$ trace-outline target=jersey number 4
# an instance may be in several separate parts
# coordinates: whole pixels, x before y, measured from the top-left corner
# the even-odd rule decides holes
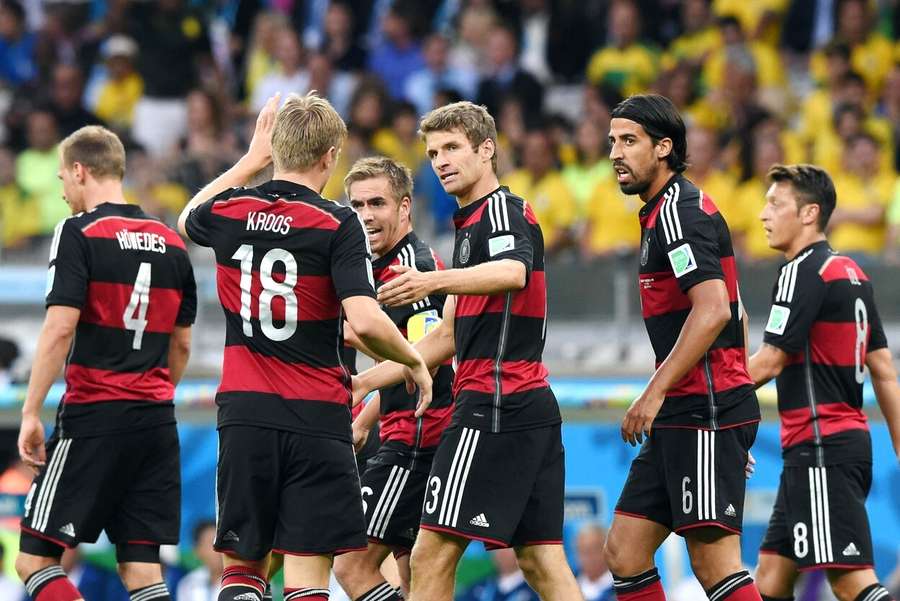
[[[258,299],[258,311],[260,327],[265,336],[274,341],[285,341],[296,332],[298,316],[298,304],[294,289],[297,282],[298,267],[295,257],[286,250],[276,248],[267,251],[260,262],[259,275],[262,289]],[[254,336],[251,322],[253,298],[251,294],[253,271],[253,258],[254,250],[251,245],[242,244],[231,258],[240,261],[241,269],[240,287],[241,291],[241,304],[240,315],[242,319],[243,334],[248,337]],[[284,323],[280,326],[275,326],[272,309],[272,302],[276,297],[284,299]],[[283,263],[285,271],[283,281],[276,281],[273,277],[274,265],[279,262]]]
[[[143,334],[148,323],[146,316],[149,304],[149,295],[151,284],[151,264],[147,262],[142,262],[139,267],[138,273],[133,287],[129,303],[124,311],[123,318],[124,327],[134,332],[132,348],[136,350],[141,350]]]

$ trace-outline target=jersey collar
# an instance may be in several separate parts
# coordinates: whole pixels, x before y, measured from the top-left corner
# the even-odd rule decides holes
[[[479,199],[472,202],[464,207],[459,208],[454,212],[453,217],[454,224],[458,228],[486,202],[488,198],[495,194],[499,191],[503,191],[509,194],[509,189],[505,186],[500,186]]]
[[[793,259],[784,261],[783,265],[786,265],[805,253],[813,249],[824,249],[830,253],[835,254],[839,254],[831,248],[828,239],[824,240],[820,240],[812,243],[802,249],[795,255]]]
[[[674,174],[661,188],[653,198],[649,201],[640,209],[639,214],[641,221],[644,222],[654,211],[658,205],[660,200],[665,194],[674,182],[680,178],[680,174]]]
[[[267,195],[282,198],[288,196],[292,196],[299,199],[318,198],[322,197],[311,189],[303,185],[285,180],[270,180],[261,185],[258,189]],[[286,200],[291,200],[287,197]]]
[[[407,235],[400,239],[397,244],[386,253],[373,261],[373,269],[377,271],[385,268],[390,265],[400,251],[409,244],[415,245],[418,239],[413,231],[410,231]]]

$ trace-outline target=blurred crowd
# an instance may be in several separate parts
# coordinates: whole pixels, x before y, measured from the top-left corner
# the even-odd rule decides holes
[[[542,225],[549,254],[577,261],[632,253],[639,242],[635,216],[640,200],[620,194],[606,153],[610,109],[628,94],[651,90],[669,96],[681,110],[689,127],[690,177],[715,201],[731,227],[740,259],[772,260],[758,216],[764,202],[766,170],[776,162],[812,162],[829,169],[838,190],[838,208],[831,220],[833,246],[863,262],[900,260],[900,51],[900,6],[893,0],[351,0],[0,0],[0,240],[7,261],[44,244],[66,211],[57,177],[59,140],[86,123],[103,123],[121,134],[128,150],[127,190],[131,199],[170,223],[193,193],[234,161],[245,148],[258,109],[271,94],[315,90],[328,97],[348,123],[349,136],[324,196],[343,199],[342,176],[357,157],[378,153],[404,161],[416,173],[416,226],[438,236],[449,234],[455,201],[444,193],[425,160],[417,129],[418,117],[437,105],[464,98],[486,105],[499,123],[501,182],[532,203]]]

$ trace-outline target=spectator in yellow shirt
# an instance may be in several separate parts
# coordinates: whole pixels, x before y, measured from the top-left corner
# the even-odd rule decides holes
[[[657,53],[639,42],[641,31],[641,16],[638,8],[633,0],[614,0],[608,12],[609,26],[608,45],[596,51],[589,61],[586,75],[591,84],[603,83],[611,86],[625,96],[645,91],[653,82],[657,74]]]
[[[736,216],[735,193],[737,186],[737,180],[721,166],[720,160],[722,153],[721,143],[718,135],[715,131],[699,126],[689,128],[687,136],[688,158],[689,166],[686,175],[696,186],[709,196],[729,225],[739,220]]]
[[[407,166],[415,172],[425,156],[424,143],[418,135],[418,116],[416,108],[411,102],[396,102],[392,110],[391,127],[377,130],[372,139],[372,146],[377,153],[387,156]]]
[[[16,182],[15,173],[15,159],[12,153],[5,148],[0,147],[0,245],[5,249],[21,246],[31,237],[39,233],[40,227],[40,215],[38,206]]]
[[[821,87],[811,92],[804,100],[801,108],[799,132],[805,144],[811,144],[821,131],[833,129],[832,122],[835,106],[847,101],[847,93],[848,89],[846,77],[851,71],[850,58],[851,54],[850,47],[842,41],[831,41],[822,51],[825,60],[826,70],[826,78]]]
[[[703,66],[702,78],[707,89],[717,89],[726,84],[725,66],[736,48],[745,48],[752,58],[755,68],[758,86],[767,93],[772,93],[784,87],[786,83],[783,67],[779,56],[773,47],[756,40],[748,40],[739,20],[733,16],[726,16],[719,19],[718,24],[722,40],[722,46],[713,52]]]
[[[543,232],[545,248],[549,255],[573,243],[573,231],[577,218],[577,207],[574,197],[555,164],[556,154],[549,133],[544,129],[533,129],[526,133],[523,148],[522,167],[504,177],[502,181],[511,191],[531,204]]]
[[[17,156],[16,163],[16,182],[23,191],[35,201],[39,208],[40,221],[39,234],[48,236],[51,234],[59,221],[71,215],[69,208],[64,201],[62,183],[58,176],[59,162],[57,147],[59,140],[58,126],[53,113],[48,110],[38,109],[29,114],[27,120],[27,132],[28,148]]]
[[[564,167],[562,174],[578,205],[579,214],[585,214],[594,190],[601,181],[608,178],[612,173],[612,167],[607,155],[606,136],[608,125],[601,130],[601,126],[592,119],[584,119],[578,124],[575,135],[576,161]]]
[[[111,127],[120,131],[127,131],[131,126],[135,106],[143,94],[144,83],[142,78],[135,68],[134,61],[138,51],[136,43],[132,39],[122,35],[114,35],[106,42],[103,48],[108,77],[101,87],[94,110],[97,116]]]
[[[861,134],[871,135],[885,151],[879,154],[881,163],[883,169],[892,169],[893,153],[890,144],[892,133],[891,125],[884,119],[867,115],[863,108],[856,104],[844,103],[836,107],[831,129],[821,131],[815,140],[812,156],[814,162],[833,174],[839,173],[844,167],[843,159],[847,142]]]
[[[789,3],[787,0],[713,0],[713,11],[718,16],[732,16],[739,20],[743,29],[750,40],[758,40],[772,47],[776,46],[779,40],[782,17]]]
[[[581,239],[581,250],[583,258],[588,260],[622,254],[636,252],[640,244],[640,228],[637,223],[636,216],[642,204],[636,195],[625,196],[621,191],[613,171],[611,172],[595,186],[585,211],[586,223]]]
[[[883,83],[894,63],[894,47],[892,42],[875,30],[876,19],[871,10],[869,0],[842,0],[839,5],[836,37],[846,43],[851,49],[851,62],[853,69],[864,77],[870,94],[878,95]],[[825,81],[827,74],[827,62],[824,52],[820,50],[814,53],[810,61],[810,70],[814,80]]]
[[[764,136],[753,136],[750,152],[751,159],[750,170],[746,179],[739,184],[735,196],[734,220],[729,221],[735,242],[735,248],[744,259],[756,261],[777,259],[780,255],[769,246],[765,231],[759,219],[759,215],[765,204],[765,197],[768,187],[766,176],[772,165],[784,162],[784,152],[778,139]]]
[[[670,43],[662,59],[662,65],[664,69],[668,70],[685,61],[693,67],[698,67],[722,44],[720,32],[713,21],[708,0],[683,0],[680,17],[682,29],[682,33]]]
[[[829,239],[834,249],[858,258],[871,260],[881,255],[885,245],[885,213],[892,200],[896,179],[894,173],[880,168],[880,149],[878,141],[870,135],[860,134],[848,141],[844,155],[844,171],[834,177],[835,188],[837,195],[837,205],[829,224],[830,230]]]

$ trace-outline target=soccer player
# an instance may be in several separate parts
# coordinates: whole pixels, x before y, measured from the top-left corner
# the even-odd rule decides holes
[[[117,135],[97,125],[81,128],[61,142],[59,176],[63,183],[64,198],[74,215],[56,226],[51,248],[46,299],[47,313],[39,338],[24,408],[18,443],[21,460],[39,471],[26,500],[16,569],[34,601],[70,601],[82,598],[59,565],[64,549],[95,540],[103,529],[115,545],[120,576],[133,601],[170,600],[159,562],[159,545],[177,543],[180,525],[180,464],[173,396],[189,357],[191,328],[196,312],[196,286],[184,242],[174,231],[124,200],[122,185],[125,168],[125,150]],[[66,390],[58,410],[55,430],[45,449],[40,412],[49,388],[65,363]]]
[[[750,359],[750,374],[757,387],[776,377],[784,463],[773,513],[760,552],[757,582],[764,600],[790,601],[798,571],[825,569],[834,594],[841,601],[886,601],[892,597],[873,571],[873,550],[865,504],[872,480],[872,452],[866,417],[862,410],[865,370],[868,366],[876,396],[886,419],[896,454],[900,458],[900,386],[875,303],[872,283],[855,261],[832,250],[824,233],[837,200],[832,180],[825,171],[812,165],[777,165],[769,171],[770,184],[761,218],[770,246],[784,254],[786,261],[773,288],[772,304],[761,347]]]
[[[685,125],[670,100],[658,95],[631,96],[614,108],[609,132],[610,156],[622,193],[639,195],[644,204],[639,213],[641,228],[639,286],[644,320],[658,365],[644,391],[629,407],[621,427],[623,439],[633,445],[642,443],[617,504],[606,544],[607,563],[614,576],[614,588],[619,601],[660,600],[665,598],[653,560],[655,551],[673,530],[685,538],[694,573],[712,601],[758,601],[759,593],[741,563],[740,537],[745,489],[745,469],[758,426],[759,407],[748,372],[735,261],[728,227],[712,200],[682,175],[686,165]]]
[[[341,362],[344,317],[366,347],[411,369],[425,405],[430,401],[431,377],[422,359],[376,303],[366,234],[355,212],[319,196],[333,170],[346,133],[346,125],[327,101],[312,94],[289,96],[279,110],[277,94],[262,109],[247,153],[232,167],[196,194],[179,218],[179,226],[194,242],[214,249],[217,265],[218,294],[227,320],[222,380],[217,391],[219,442],[216,549],[225,554],[220,601],[262,598],[266,585],[269,552],[284,554],[286,600],[325,601],[333,555],[367,548],[359,482],[351,441],[350,375]],[[239,187],[273,161],[274,179],[254,188]]]
[[[407,392],[403,382],[381,390],[354,422],[354,439],[362,445],[379,419],[382,445],[363,475],[361,481],[369,543],[367,551],[347,554],[335,559],[335,574],[351,599],[365,601],[401,599],[385,581],[378,568],[393,550],[405,592],[409,591],[409,557],[420,522],[427,480],[438,441],[452,414],[452,367],[448,361],[434,375],[432,402],[422,415],[416,416],[416,396]],[[444,268],[434,251],[413,233],[411,211],[413,188],[412,174],[408,168],[390,158],[374,157],[357,160],[343,181],[350,204],[363,221],[375,260],[373,264],[376,290],[396,276],[395,266],[405,266],[426,272]],[[416,342],[439,323],[446,296],[433,294],[413,304],[383,309],[411,342]]]
[[[394,268],[400,274],[380,287],[378,299],[390,307],[419,302],[434,294],[447,294],[443,321],[415,346],[432,368],[456,356],[457,366],[453,387],[455,407],[451,423],[440,440],[427,485],[422,522],[411,556],[411,599],[418,601],[452,600],[456,565],[471,539],[483,541],[491,548],[514,547],[520,564],[530,584],[548,601],[582,599],[562,548],[564,457],[559,407],[547,381],[547,371],[542,362],[546,320],[543,238],[530,204],[499,185],[496,173],[496,129],[494,120],[484,107],[461,101],[433,110],[420,123],[429,159],[445,190],[456,197],[460,207],[454,216],[456,236],[452,270],[420,271],[407,267]],[[405,369],[395,363],[383,363],[360,375],[353,388],[356,396],[403,380]]]

